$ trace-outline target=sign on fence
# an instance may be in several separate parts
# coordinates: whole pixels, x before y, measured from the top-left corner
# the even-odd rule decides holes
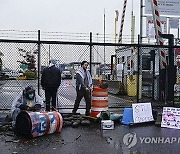
[[[163,107],[162,119],[161,123],[161,127],[173,128],[180,129],[180,108],[167,107]]]
[[[152,16],[148,16],[147,18],[146,16],[146,33],[147,37],[155,39],[155,34],[154,21]],[[167,32],[167,18],[166,17],[162,17],[160,18],[161,22],[161,25],[163,34],[166,34]]]
[[[139,103],[135,104],[132,104],[133,111],[133,115],[134,123],[138,123],[147,122],[154,121],[153,115],[152,114],[152,110],[151,103]]]
[[[169,18],[169,28],[173,28],[178,29],[179,27],[179,18]]]
[[[178,16],[180,15],[180,1],[178,0],[158,0],[158,4],[159,10],[160,15],[164,15],[169,16],[169,15]],[[151,3],[152,0],[145,0],[145,14],[152,14]]]

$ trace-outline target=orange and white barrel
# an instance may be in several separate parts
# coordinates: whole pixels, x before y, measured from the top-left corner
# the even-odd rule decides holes
[[[102,111],[107,111],[108,109],[108,90],[107,88],[105,89],[98,87],[94,87],[93,90],[92,94],[91,109],[91,114],[89,114],[93,117],[97,117],[98,114]]]

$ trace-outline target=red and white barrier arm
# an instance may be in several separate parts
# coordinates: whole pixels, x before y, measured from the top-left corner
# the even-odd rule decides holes
[[[119,38],[118,42],[121,43],[122,41],[122,34],[124,22],[126,9],[127,4],[127,0],[124,0],[123,13],[122,14],[121,23],[120,27]]]
[[[153,17],[155,30],[157,43],[159,45],[163,45],[164,43],[164,42],[161,36],[160,35],[162,34],[161,23],[159,13],[158,4],[157,0],[151,0],[151,4]],[[165,68],[167,64],[166,59],[166,54],[165,50],[161,48],[160,50],[159,48],[160,63],[160,68],[163,69]]]

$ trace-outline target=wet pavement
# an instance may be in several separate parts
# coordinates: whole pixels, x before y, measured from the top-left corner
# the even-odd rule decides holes
[[[15,135],[12,131],[0,132],[0,154],[10,154],[14,153],[23,154],[31,154],[29,153],[38,154],[62,154],[60,153],[67,154],[146,154],[150,153],[159,154],[163,153],[170,154],[175,154],[179,153],[180,139],[180,130],[174,129],[164,128],[158,127],[153,123],[136,124],[131,126],[127,125],[121,125],[120,122],[115,123],[115,128],[112,130],[102,130],[99,122],[94,122],[89,126],[84,126],[80,125],[74,128],[70,126],[63,127],[60,133],[56,133],[42,136],[32,139],[23,138]]]

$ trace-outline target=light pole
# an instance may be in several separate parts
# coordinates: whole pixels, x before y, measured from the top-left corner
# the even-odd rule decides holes
[[[97,46],[97,63],[98,61],[98,53],[99,55],[98,50],[98,44]],[[97,37],[97,43],[98,43],[98,39],[99,33],[96,33]]]

